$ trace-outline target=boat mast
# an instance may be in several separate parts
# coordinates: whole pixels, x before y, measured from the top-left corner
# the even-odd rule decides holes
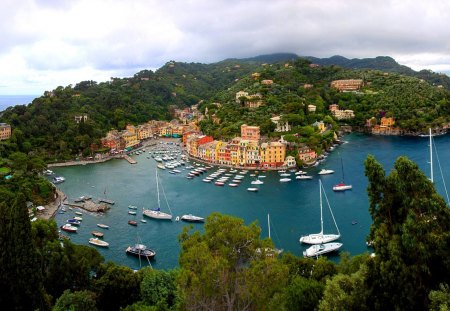
[[[268,223],[268,235],[270,239],[271,237],[270,226],[270,222],[269,213],[267,217]]]
[[[320,207],[321,223],[321,231],[320,233],[323,237],[323,216],[322,199],[322,184],[320,178],[319,180],[319,186],[320,202]]]
[[[158,174],[158,169],[154,170],[156,171],[156,179],[157,193],[157,197],[158,207],[160,210],[160,202],[159,189]]]
[[[433,164],[432,147],[432,137],[431,128],[429,128],[429,140],[430,162],[431,177],[430,179],[432,183],[434,182],[433,169]]]
[[[346,183],[343,181],[345,181],[344,174],[343,163],[342,156],[341,158],[341,163],[342,177],[342,183]]]
[[[323,189],[323,195],[324,193],[325,199],[327,204],[331,215],[336,228],[339,236],[340,238],[340,232],[335,219],[334,215],[332,211],[331,206],[329,202],[324,188],[323,187],[323,185],[321,185],[322,191]]]

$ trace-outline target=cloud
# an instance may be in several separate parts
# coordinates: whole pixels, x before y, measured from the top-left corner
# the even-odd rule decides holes
[[[3,0],[0,15],[0,64],[6,65],[7,71],[0,72],[0,84],[17,88],[26,88],[26,77],[32,76],[40,87],[47,86],[42,91],[67,82],[71,83],[105,77],[115,74],[135,73],[131,70],[160,67],[169,60],[203,62],[213,62],[232,57],[247,57],[280,51],[320,57],[326,57],[338,54],[348,57],[374,57],[380,55],[388,55],[415,69],[430,68],[437,71],[448,70],[450,51],[450,31],[447,22],[450,18],[450,3],[438,0],[424,1],[393,1],[325,0],[321,1],[293,0],[266,1],[262,0],[239,1],[235,0],[165,0],[70,0],[27,0],[21,1]]]

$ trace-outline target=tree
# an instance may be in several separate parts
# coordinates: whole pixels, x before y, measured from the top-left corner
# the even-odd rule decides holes
[[[274,258],[266,256],[266,250],[273,249],[272,243],[268,240],[259,240],[260,229],[255,222],[245,227],[243,220],[229,216],[225,216],[215,213],[208,217],[205,226],[205,232],[202,236],[198,231],[190,234],[187,228],[180,237],[182,248],[180,259],[181,270],[179,280],[179,284],[184,300],[184,309],[189,310],[203,309],[220,310],[228,310],[253,308],[263,310],[269,308],[272,300],[277,299],[277,294],[287,276],[287,269]],[[258,286],[263,286],[263,292],[257,292]]]
[[[292,281],[285,289],[284,295],[284,299],[283,299],[286,310],[298,311],[309,310],[316,310],[318,303],[322,296],[324,288],[324,284],[312,279],[308,279],[300,276],[295,276]]]
[[[55,311],[68,311],[66,310],[75,311],[85,311],[87,310],[92,311],[96,311],[97,309],[96,305],[95,294],[89,291],[78,291],[72,292],[69,290],[65,290],[63,294],[58,298],[52,310]]]
[[[149,268],[141,270],[143,277],[140,287],[141,296],[143,301],[146,305],[153,306],[159,305],[160,306],[166,306],[167,310],[175,306],[177,298],[177,290],[176,281],[179,271],[175,270],[163,271],[165,270],[156,270]]]
[[[370,205],[369,210],[373,220],[369,237],[374,245],[376,256],[367,262],[367,275],[365,284],[372,309],[379,310],[389,306],[393,309],[409,310],[426,309],[429,303],[428,294],[429,289],[437,289],[439,284],[447,281],[450,274],[450,211],[442,198],[436,191],[433,185],[414,163],[405,157],[398,158],[390,175],[386,177],[383,168],[372,156],[368,156],[365,163],[365,173],[369,181],[368,192]]]

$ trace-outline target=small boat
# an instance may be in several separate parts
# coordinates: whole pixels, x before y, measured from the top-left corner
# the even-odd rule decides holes
[[[340,243],[326,243],[322,244],[319,244],[313,245],[305,250],[303,253],[304,257],[316,257],[323,254],[339,250],[342,246],[344,244]]]
[[[230,187],[236,187],[240,184],[236,183],[232,183],[228,184]]]
[[[77,232],[78,228],[68,223],[69,224],[66,224],[60,227],[63,230],[69,232]]]
[[[139,220],[143,223],[147,223],[147,220],[143,219]]]
[[[105,235],[101,232],[95,231],[93,231],[90,233],[96,237],[99,237],[100,238],[104,236]]]
[[[131,205],[128,206],[129,209],[133,209],[136,210],[137,208],[137,206]]]
[[[281,178],[279,181],[283,183],[289,182],[292,180],[289,178]]]
[[[133,220],[129,220],[128,223],[128,224],[133,226],[137,226],[137,222]]]
[[[108,247],[109,245],[109,243],[105,241],[101,240],[97,238],[90,238],[89,241],[90,244],[101,247]]]
[[[332,187],[333,191],[343,191],[350,190],[352,189],[352,185],[347,185],[343,183],[339,183]]]
[[[48,176],[51,175],[53,175],[55,173],[51,170],[48,169],[43,172],[43,173]]]
[[[334,170],[323,169],[317,174],[322,175],[333,174],[334,172]]]
[[[297,175],[304,175],[308,173],[304,171],[299,170],[301,171],[298,171],[294,174]]]
[[[289,177],[290,175],[290,173],[283,173],[279,174],[281,177]]]
[[[81,222],[83,219],[82,217],[77,216],[72,219],[74,219]]]
[[[309,175],[300,175],[296,176],[296,179],[299,180],[309,180],[313,179],[313,177]]]
[[[264,184],[264,182],[258,179],[255,180],[250,183],[253,185],[257,185]]]
[[[356,225],[358,222],[355,220],[353,220],[352,223],[352,225]]]
[[[81,212],[76,211],[75,214],[77,215],[81,215],[79,216],[83,215]]]
[[[166,168],[164,164],[159,164],[156,166],[160,169],[165,170]]]
[[[148,249],[147,248],[145,245],[141,244],[137,244],[133,246],[129,246],[126,250],[126,253],[133,256],[139,257],[143,257],[148,259],[152,259],[156,254],[156,252],[154,250]]]
[[[108,229],[110,227],[108,225],[104,224],[100,224],[102,223],[98,224],[97,225],[97,226],[104,229]]]
[[[176,216],[175,220],[177,223],[180,219],[180,217],[178,216]]]
[[[128,214],[132,215],[136,215],[136,211],[132,211],[130,210],[129,209]]]
[[[216,186],[224,186],[224,182],[218,181],[214,183]]]
[[[73,219],[68,219],[66,222],[69,224],[76,226],[78,226],[82,223],[80,221]]]
[[[259,190],[259,188],[254,187],[251,187],[247,188],[247,191],[252,192],[258,192]]]
[[[60,176],[55,176],[52,180],[52,181],[54,184],[58,184],[64,182],[65,180],[65,178]]]
[[[209,183],[211,182],[211,179],[206,178],[201,180],[204,182]]]
[[[204,222],[204,218],[197,216],[195,216],[191,214],[186,214],[188,215],[183,215],[181,218],[181,220],[188,222]]]

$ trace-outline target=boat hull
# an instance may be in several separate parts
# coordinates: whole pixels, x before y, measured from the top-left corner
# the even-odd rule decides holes
[[[318,244],[328,243],[336,240],[340,238],[340,235],[336,234],[322,234],[318,233],[320,234],[312,234],[305,236],[303,236],[299,239],[300,243],[309,244],[313,245]]]
[[[325,243],[323,244],[319,244],[313,245],[307,249],[303,252],[304,257],[315,257],[328,253],[332,252],[337,251],[341,248],[343,244],[341,243]]]
[[[202,223],[204,222],[204,218],[196,216],[190,215],[183,215],[181,218],[181,220],[188,222]]]
[[[172,219],[172,215],[158,211],[148,210],[144,210],[143,213],[144,216],[155,219],[166,220],[170,220]]]

